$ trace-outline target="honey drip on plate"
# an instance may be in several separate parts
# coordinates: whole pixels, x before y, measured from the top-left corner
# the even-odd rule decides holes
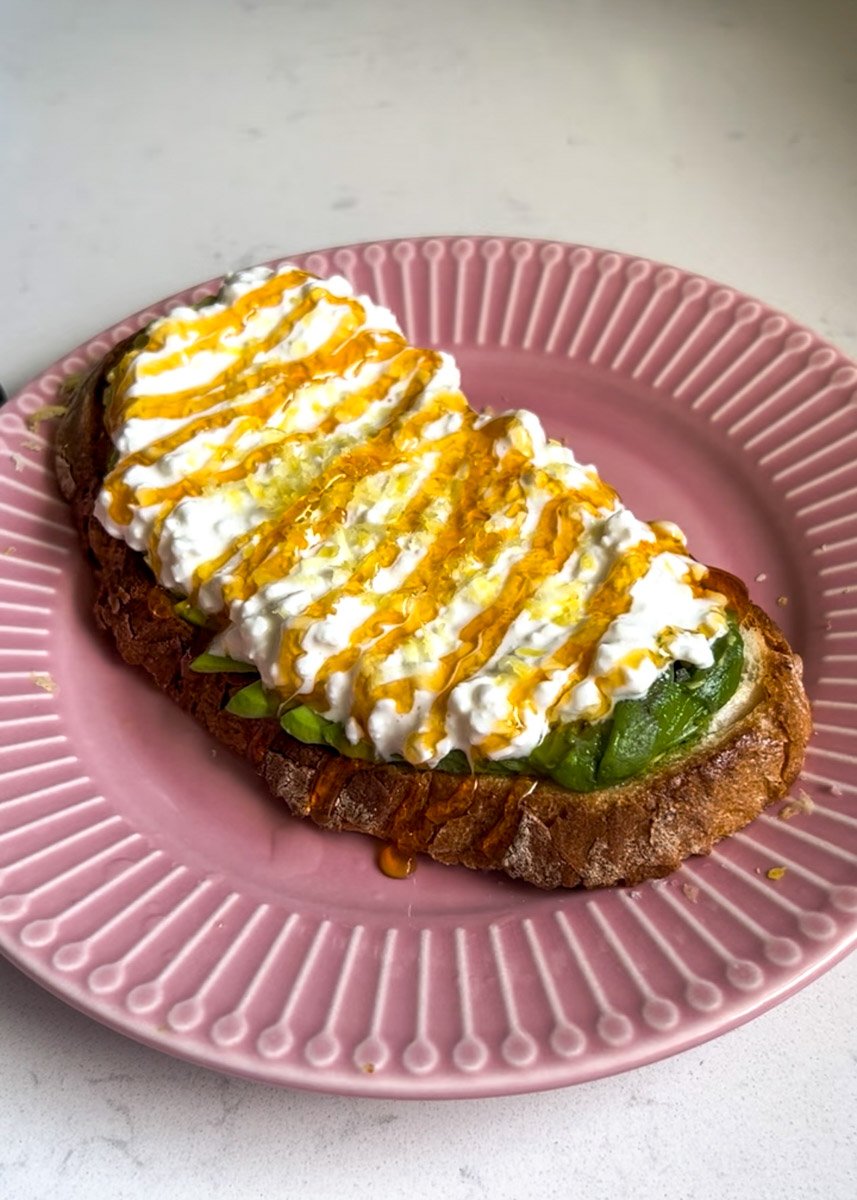
[[[390,878],[400,880],[407,878],[413,874],[417,866],[417,856],[402,850],[392,843],[386,843],[378,853],[378,865],[382,873]]]

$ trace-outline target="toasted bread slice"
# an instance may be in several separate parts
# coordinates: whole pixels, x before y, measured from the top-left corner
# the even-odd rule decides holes
[[[690,855],[709,852],[716,842],[744,826],[785,793],[798,774],[811,727],[808,703],[801,682],[801,663],[769,616],[750,602],[743,584],[722,572],[712,572],[716,588],[727,595],[745,641],[745,670],[737,693],[717,715],[702,740],[659,761],[649,773],[616,786],[579,794],[543,780],[519,776],[461,775],[396,765],[364,763],[288,737],[276,719],[245,720],[223,711],[229,699],[247,680],[239,675],[195,673],[188,666],[211,638],[174,614],[170,595],[158,584],[143,557],[106,532],[92,513],[113,446],[103,426],[103,392],[108,372],[129,346],[120,344],[75,390],[58,432],[56,467],[61,490],[70,504],[96,578],[95,616],[99,625],[111,633],[124,660],[144,668],[164,692],[199,721],[222,744],[249,761],[293,815],[309,818],[325,829],[359,831],[389,841],[406,853],[424,853],[443,863],[500,871],[543,888],[632,884],[669,873]]]

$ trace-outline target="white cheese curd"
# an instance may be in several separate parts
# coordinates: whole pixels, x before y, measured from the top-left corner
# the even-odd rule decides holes
[[[400,712],[392,700],[383,699],[373,709],[368,719],[366,733],[381,757],[388,760],[396,756],[404,757],[416,765],[430,765],[431,757],[423,751],[413,749],[411,743],[423,724],[436,698],[431,691],[417,689],[412,707],[406,712]],[[438,762],[452,747],[447,738],[436,758]]]
[[[219,489],[207,496],[183,500],[172,511],[164,526],[158,545],[159,572],[161,581],[166,587],[189,594],[195,571],[206,562],[216,558],[238,537],[256,527],[264,517],[264,511],[249,492],[239,489]],[[206,611],[215,612],[222,606],[217,590],[208,588],[202,606]]]
[[[303,683],[297,694],[311,690],[317,675],[329,657],[349,648],[352,633],[375,612],[375,606],[371,601],[362,597],[344,596],[336,604],[328,617],[310,624],[304,634],[302,642],[302,653],[295,663],[295,668]],[[346,714],[338,714],[338,720],[347,719]]]
[[[712,621],[718,634],[725,631],[725,616],[714,610],[710,600],[697,597],[686,580],[688,569],[687,560],[677,554],[665,553],[653,559],[647,572],[631,589],[632,603],[628,611],[616,617],[598,643],[588,680],[577,685],[560,711],[561,720],[571,720],[588,716],[596,699],[590,684],[604,682],[611,673],[618,670],[621,678],[611,688],[612,701],[645,695],[660,672],[659,660],[680,660],[705,669],[713,664],[713,654],[709,637],[695,631]],[[646,651],[651,655],[632,665],[628,660],[629,648]],[[681,631],[663,641],[661,634],[672,629]]]
[[[684,553],[684,536],[672,523],[639,521],[586,463],[545,433],[537,416],[525,410],[475,415],[461,395],[458,369],[451,355],[410,347],[390,311],[354,294],[344,277],[321,280],[286,266],[246,270],[226,280],[216,300],[199,310],[181,305],[149,327],[147,344],[132,350],[113,373],[107,408],[118,461],[97,499],[96,514],[108,532],[148,555],[161,583],[228,621],[211,650],[255,665],[265,685],[288,699],[305,697],[320,714],[340,723],[353,744],[368,737],[380,757],[433,766],[452,750],[499,760],[529,755],[556,721],[605,718],[621,698],[643,695],[670,660],[710,666],[713,640],[725,629],[725,600],[705,587],[705,571]]]

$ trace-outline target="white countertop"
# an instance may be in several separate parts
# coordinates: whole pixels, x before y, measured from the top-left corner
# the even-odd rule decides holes
[[[857,355],[857,57],[857,6],[847,0],[537,0],[496,3],[316,0],[115,3],[6,0],[0,48],[0,243],[6,299],[0,333],[0,377],[9,392],[70,347],[119,317],[187,284],[276,255],[366,239],[434,233],[508,233],[611,246],[688,267],[767,300]],[[500,1100],[406,1103],[291,1093],[214,1074],[139,1046],[71,1010],[0,960],[0,1196],[18,1198],[281,1196],[614,1197],[849,1197],[857,1193],[857,1037],[854,1019],[856,955],[776,1009],[710,1044],[627,1075],[556,1092]]]

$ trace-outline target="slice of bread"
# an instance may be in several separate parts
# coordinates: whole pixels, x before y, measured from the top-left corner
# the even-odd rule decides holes
[[[661,760],[650,772],[621,785],[581,794],[535,778],[460,775],[354,761],[323,747],[302,744],[287,736],[275,719],[241,719],[223,711],[231,695],[246,683],[246,675],[203,675],[188,669],[193,658],[205,649],[212,636],[175,616],[170,595],[160,587],[142,556],[107,534],[92,512],[113,447],[103,425],[103,391],[109,370],[129,346],[121,344],[76,388],[58,432],[56,466],[60,487],[71,507],[96,578],[95,616],[99,625],[111,633],[124,660],[147,670],[158,686],[228,748],[248,760],[290,812],[328,829],[359,831],[393,843],[405,853],[425,853],[442,863],[497,870],[544,888],[630,884],[669,873],[691,854],[707,853],[717,841],[741,828],[786,792],[799,773],[811,727],[808,703],[801,682],[801,663],[769,616],[749,601],[745,587],[731,575],[712,570],[713,585],[728,596],[745,640],[745,674],[737,693],[717,715],[702,740]]]

